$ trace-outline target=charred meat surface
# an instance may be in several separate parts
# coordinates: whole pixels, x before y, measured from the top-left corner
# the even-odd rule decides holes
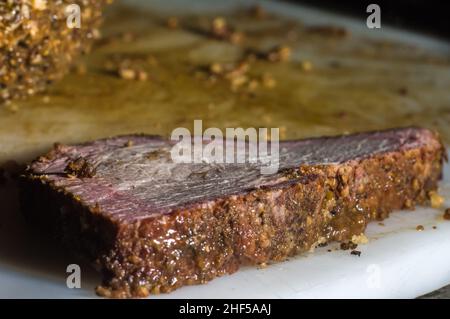
[[[174,143],[158,137],[141,135],[110,138],[73,146],[59,145],[49,153],[33,162],[21,180],[23,214],[35,224],[48,229],[69,248],[89,259],[101,269],[105,281],[97,289],[98,294],[109,297],[144,297],[152,293],[169,292],[184,285],[204,283],[219,276],[236,272],[241,265],[255,265],[279,261],[333,241],[348,243],[354,238],[362,238],[368,221],[385,219],[391,211],[429,202],[429,194],[435,191],[441,176],[445,150],[436,133],[420,128],[406,128],[358,134],[280,142],[280,169],[273,175],[262,175],[257,164],[178,164],[171,162],[170,151]],[[92,168],[96,174],[67,176],[67,167],[72,163],[76,167]]]

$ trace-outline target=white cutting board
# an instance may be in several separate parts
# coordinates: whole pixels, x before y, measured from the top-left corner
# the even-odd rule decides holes
[[[318,249],[315,253],[297,257],[285,262],[272,265],[264,269],[246,268],[232,275],[219,278],[205,285],[184,287],[170,294],[150,297],[155,298],[338,298],[413,298],[432,291],[450,283],[450,221],[442,220],[443,210],[419,208],[412,212],[396,212],[380,226],[376,222],[369,225],[367,232],[370,242],[357,248],[362,252],[361,257],[350,255],[349,251],[327,251],[330,247]],[[0,250],[2,255],[0,259],[0,298],[95,298],[94,287],[100,280],[99,276],[86,265],[81,265],[81,289],[68,289],[66,285],[66,265],[78,262],[70,257],[64,257],[55,247],[57,243],[44,244],[33,239],[20,217],[16,213],[0,224]],[[267,1],[260,1],[270,10],[309,22],[337,24],[343,25],[355,32],[363,32],[371,36],[398,39],[421,45],[429,49],[450,52],[448,44],[424,37],[384,27],[382,32],[370,32],[361,22],[323,13],[312,9]],[[175,10],[197,12],[208,10],[227,9],[236,4],[248,4],[252,1],[222,1],[200,0],[192,1],[170,0],[125,0],[129,3],[147,6],[167,12]],[[445,180],[441,183],[440,192],[446,199],[445,207],[450,207],[450,165],[445,166]],[[421,232],[416,231],[416,225],[423,225],[425,230]],[[16,196],[16,194],[1,193],[2,196]],[[17,211],[17,207],[7,208],[12,212]]]

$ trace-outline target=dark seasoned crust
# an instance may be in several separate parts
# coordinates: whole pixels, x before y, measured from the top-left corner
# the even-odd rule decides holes
[[[31,1],[23,0],[9,0],[0,2],[0,102],[14,98],[31,95],[44,89],[48,83],[60,78],[65,73],[75,57],[88,50],[93,39],[99,34],[97,29],[100,23],[102,7],[111,0],[35,0]],[[67,5],[78,4],[81,10],[81,28],[69,28],[66,23],[67,19],[65,10]]]
[[[289,257],[315,248],[318,244],[334,241],[348,241],[363,234],[369,220],[386,218],[392,210],[413,207],[427,202],[429,193],[437,189],[437,183],[441,176],[444,149],[436,134],[426,130],[411,128],[342,137],[316,139],[294,142],[281,142],[280,147],[296,154],[297,161],[287,161],[289,165],[270,178],[243,189],[236,183],[237,192],[214,194],[188,202],[179,202],[169,208],[166,202],[152,202],[151,198],[138,208],[144,210],[127,216],[109,211],[105,206],[120,210],[126,207],[108,206],[107,196],[120,202],[122,196],[129,201],[129,195],[138,196],[139,192],[123,189],[98,197],[94,205],[79,185],[93,192],[92,183],[104,182],[107,175],[97,163],[97,174],[89,179],[61,175],[59,169],[64,167],[69,156],[86,155],[88,160],[93,160],[85,152],[94,148],[102,155],[102,146],[106,145],[119,153],[130,150],[134,154],[144,144],[157,144],[157,149],[167,142],[153,137],[135,136],[114,138],[72,147],[59,146],[46,156],[33,163],[27,175],[22,178],[22,202],[25,215],[35,223],[51,230],[61,241],[71,249],[95,262],[104,275],[104,284],[96,289],[100,295],[114,297],[146,296],[150,293],[169,292],[183,285],[204,283],[218,276],[236,271],[240,265],[281,261]],[[327,145],[328,150],[340,145],[343,152],[355,141],[362,147],[373,149],[346,151],[351,154],[329,154],[317,145]],[[379,137],[376,143],[361,141]],[[390,145],[382,148],[373,146],[380,143]],[[324,158],[323,163],[317,162],[321,152]],[[114,172],[108,161],[101,161]],[[195,195],[195,189],[184,191]],[[135,207],[136,201],[129,205]],[[123,143],[128,140],[134,143]]]

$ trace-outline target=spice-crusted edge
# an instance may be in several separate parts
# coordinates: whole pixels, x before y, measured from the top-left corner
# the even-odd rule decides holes
[[[264,264],[271,261],[281,261],[290,256],[313,249],[318,244],[331,241],[348,241],[354,236],[362,235],[369,220],[386,218],[393,209],[408,208],[427,202],[429,192],[435,190],[442,173],[442,164],[446,157],[445,149],[436,135],[436,145],[385,154],[357,161],[349,165],[301,167],[296,174],[291,175],[292,180],[266,189],[255,189],[239,195],[233,195],[207,203],[182,207],[173,213],[130,224],[123,224],[110,220],[101,214],[98,207],[87,207],[71,194],[55,188],[45,180],[45,176],[23,176],[23,198],[25,212],[35,205],[38,218],[53,216],[46,224],[55,224],[54,231],[66,243],[78,242],[80,247],[70,247],[97,264],[104,276],[104,285],[98,287],[97,293],[109,297],[143,297],[151,293],[168,292],[187,284],[203,283],[221,275],[234,272],[243,264]],[[370,174],[372,184],[380,177],[383,183],[398,175],[388,194],[374,192],[371,182],[360,190],[368,200],[358,200],[366,205],[363,214],[355,214],[357,187],[355,180],[361,167]],[[331,223],[325,222],[333,210],[342,217]],[[176,242],[172,249],[156,243]],[[278,222],[279,216],[285,216],[289,222]],[[173,230],[178,236],[166,235]],[[30,194],[47,194],[34,197]],[[65,227],[58,226],[58,219]],[[304,179],[294,179],[300,175]],[[282,215],[280,209],[286,210]]]

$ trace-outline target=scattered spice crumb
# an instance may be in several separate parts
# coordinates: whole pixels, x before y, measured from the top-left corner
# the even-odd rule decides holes
[[[419,231],[423,231],[424,230],[424,226],[422,225],[417,225],[416,230]]]
[[[222,17],[217,17],[213,19],[212,24],[212,29],[214,33],[214,34],[219,35],[225,33],[227,28],[227,24],[226,20]]]
[[[360,235],[353,235],[351,241],[352,242],[358,244],[367,244],[369,240],[368,239],[362,232]]]
[[[130,68],[122,67],[120,67],[118,72],[120,77],[123,79],[128,80],[134,80],[136,77],[136,71]]]
[[[218,74],[222,74],[224,70],[223,66],[221,65],[223,64],[218,63],[214,63],[210,65],[210,69],[211,73]]]
[[[381,226],[385,226],[385,224],[381,222],[379,222],[378,225]]]
[[[330,249],[328,249],[327,252],[332,252],[332,250]]]
[[[432,226],[433,229],[437,229],[437,226]]]
[[[122,79],[129,80],[133,80],[146,81],[148,78],[148,74],[146,71],[138,69],[139,70],[134,69],[130,67],[120,67],[118,71],[119,75]]]
[[[351,251],[351,255],[354,255],[360,257],[361,255],[361,251],[353,250]]]
[[[447,208],[444,213],[443,218],[446,220],[450,220],[450,208]]]
[[[307,60],[308,61],[302,61],[301,63],[301,67],[303,71],[308,72],[313,70],[313,66],[312,62]]]
[[[342,242],[340,245],[340,249],[343,250],[349,250],[349,248],[350,248],[348,243]]]
[[[273,48],[267,53],[266,58],[268,61],[273,62],[284,62],[289,60],[292,52],[290,47],[282,45],[283,46],[277,46]]]
[[[137,79],[140,81],[146,81],[148,78],[148,73],[142,70],[138,70],[137,75]]]
[[[211,26],[211,35],[215,38],[220,40],[224,40],[228,41],[233,44],[238,44],[242,42],[244,35],[242,32],[237,31],[232,27],[228,25],[226,20],[222,17],[217,17],[212,20]]]
[[[200,67],[195,76],[200,79],[206,79],[209,84],[214,84],[219,80],[225,80],[229,82],[230,88],[233,92],[254,93],[261,85],[265,88],[270,87],[274,85],[272,77],[266,76],[250,76],[248,72],[250,68],[250,64],[245,61],[241,61],[238,63],[226,63],[224,64],[215,62],[207,66]]]
[[[429,196],[432,208],[440,208],[444,202],[444,198],[437,193],[438,192],[432,191],[430,193],[429,191]]]
[[[272,62],[285,62],[289,60],[291,56],[292,52],[291,47],[284,45],[280,45],[273,47],[266,51],[262,51],[250,49],[245,52],[243,60],[250,62],[254,62],[256,60],[260,60]]]

